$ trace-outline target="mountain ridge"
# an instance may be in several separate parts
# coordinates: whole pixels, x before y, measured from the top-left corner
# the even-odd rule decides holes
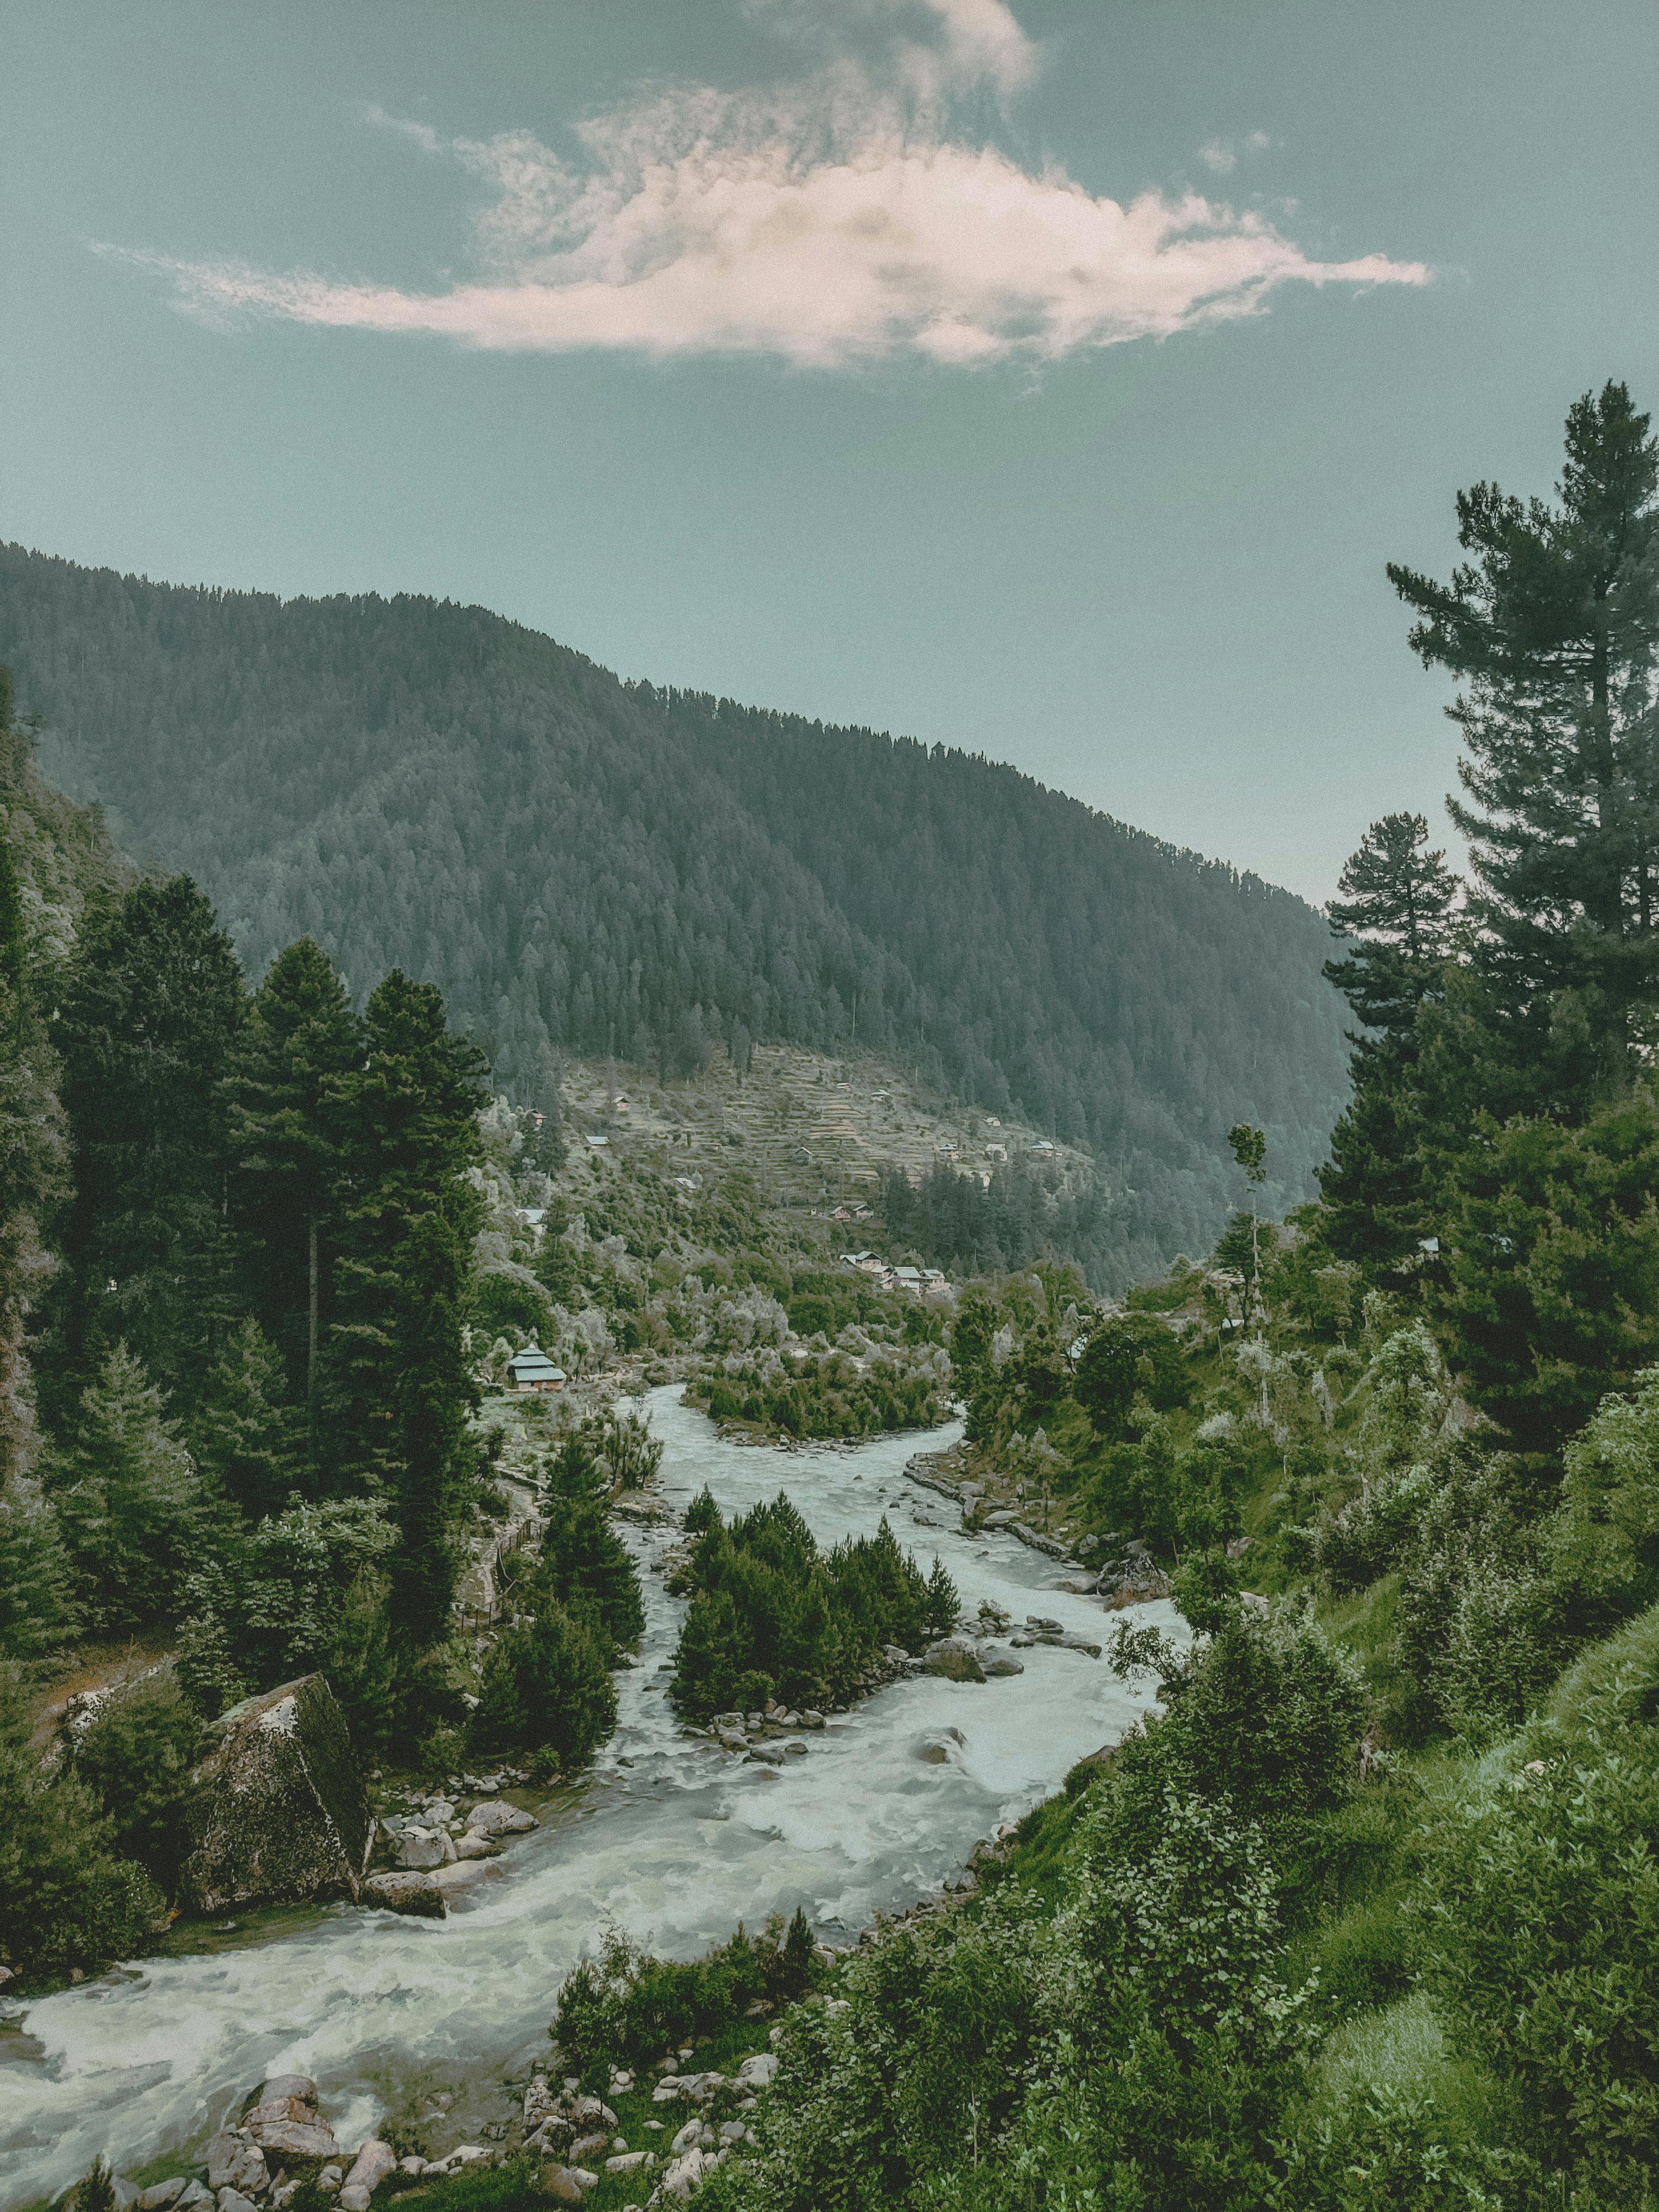
[[[0,656],[15,667],[22,705],[39,714],[46,773],[112,808],[129,842],[202,880],[252,969],[307,930],[359,983],[395,962],[438,981],[490,1051],[505,1087],[533,1097],[562,1053],[603,1054],[684,1072],[720,1039],[739,1063],[755,1037],[898,1052],[940,1091],[1023,1111],[1056,1136],[1094,1148],[1121,1191],[1117,1273],[1206,1243],[1236,1193],[1222,1136],[1241,1117],[1267,1128],[1277,1198],[1301,1196],[1346,1091],[1342,1006],[1318,973],[1329,943],[1323,919],[1290,892],[1135,829],[985,756],[615,677],[577,650],[485,610],[406,594],[298,599],[155,583],[0,546]]]

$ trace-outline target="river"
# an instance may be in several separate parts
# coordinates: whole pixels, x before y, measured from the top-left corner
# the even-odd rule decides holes
[[[439,1923],[340,1907],[289,1917],[250,1940],[204,1954],[149,1959],[28,2005],[21,2035],[0,2035],[0,2207],[54,2193],[106,2153],[118,2172],[199,2143],[268,2072],[313,2075],[342,2143],[361,2140],[392,2095],[520,2067],[542,2052],[562,1976],[613,1920],[650,1948],[684,1956],[799,1904],[831,1942],[937,1890],[963,1867],[975,1842],[1050,1793],[1076,1759],[1120,1737],[1145,1703],[1087,1655],[1040,1646],[1021,1652],[1023,1675],[973,1686],[922,1677],[892,1685],[837,1720],[782,1769],[733,1761],[679,1732],[663,1690],[684,1607],[646,1572],[647,1632],[638,1668],[619,1675],[620,1726],[585,1784],[551,1800],[540,1830],[510,1844],[500,1874]],[[668,1501],[681,1508],[707,1483],[727,1516],[786,1488],[821,1542],[874,1532],[884,1512],[924,1568],[940,1555],[971,1610],[981,1597],[1103,1637],[1109,1620],[1093,1600],[1050,1590],[1054,1563],[1006,1534],[964,1535],[951,1504],[902,1476],[911,1454],[955,1441],[955,1427],[845,1449],[788,1449],[727,1443],[671,1388],[649,1395],[652,1423],[666,1446],[660,1480]],[[665,1525],[629,1535],[643,1567],[663,1553],[675,1533]],[[1170,1607],[1144,1607],[1139,1617],[1178,1631]]]

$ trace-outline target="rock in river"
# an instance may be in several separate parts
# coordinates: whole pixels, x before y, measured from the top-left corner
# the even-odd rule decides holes
[[[191,1814],[193,1848],[182,1872],[182,1894],[194,1909],[209,1913],[258,1901],[302,1900],[327,1896],[360,1897],[374,1831],[368,1800],[343,1716],[323,1676],[314,1674],[243,1702],[216,1723],[220,1740],[197,1771]]]
[[[443,1892],[430,1873],[400,1869],[370,1875],[362,1885],[362,1903],[414,1917],[447,1917],[447,1909]]]
[[[924,1662],[927,1671],[960,1682],[983,1682],[986,1678],[976,1648],[971,1640],[964,1637],[952,1636],[940,1639],[928,1647]]]

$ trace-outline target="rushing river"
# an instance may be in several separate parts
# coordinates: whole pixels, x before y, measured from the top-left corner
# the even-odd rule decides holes
[[[1040,1646],[1021,1652],[1024,1674],[979,1686],[920,1677],[890,1686],[807,1741],[810,1753],[778,1770],[729,1758],[679,1734],[664,1692],[683,1607],[646,1572],[647,1633],[639,1668],[618,1676],[621,1723],[586,1784],[553,1800],[539,1831],[512,1843],[499,1873],[440,1923],[333,1907],[211,1954],[154,1959],[29,2005],[22,2035],[0,2035],[0,2207],[56,2192],[106,2152],[119,2172],[199,2142],[267,2072],[313,2075],[343,2144],[368,2133],[388,2094],[504,2069],[541,2052],[562,1976],[611,1920],[655,1950],[686,1956],[799,1904],[833,1942],[938,1889],[963,1867],[975,1842],[1049,1793],[1077,1759],[1119,1737],[1144,1703],[1087,1655]],[[727,1516],[786,1488],[822,1543],[875,1530],[883,1513],[925,1567],[940,1555],[970,1610],[981,1597],[1103,1637],[1108,1620],[1093,1600],[1053,1591],[1054,1564],[1008,1535],[965,1536],[951,1504],[902,1477],[910,1454],[955,1440],[955,1429],[844,1449],[793,1450],[732,1445],[668,1389],[650,1397],[668,1501],[681,1508],[707,1483]],[[665,1524],[630,1538],[644,1567],[667,1548],[675,1533]],[[1178,1628],[1167,1605],[1142,1616]]]

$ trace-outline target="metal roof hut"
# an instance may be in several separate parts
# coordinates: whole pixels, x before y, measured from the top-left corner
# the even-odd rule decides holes
[[[507,1370],[509,1385],[513,1389],[538,1392],[556,1392],[562,1388],[567,1378],[564,1372],[533,1342],[509,1358]]]

